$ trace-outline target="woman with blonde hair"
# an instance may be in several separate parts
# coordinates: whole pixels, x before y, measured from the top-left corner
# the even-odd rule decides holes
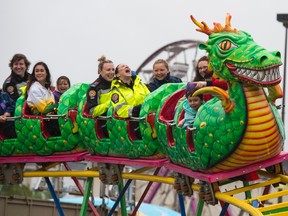
[[[94,118],[101,115],[106,115],[107,111],[108,110],[111,98],[111,83],[114,77],[115,71],[114,65],[112,61],[107,59],[106,58],[105,56],[101,56],[98,60],[99,61],[98,68],[98,72],[99,76],[90,86],[88,90],[86,95],[87,99],[87,103],[89,112],[92,116]]]
[[[162,85],[168,83],[182,83],[182,80],[179,78],[171,75],[170,72],[168,62],[163,59],[159,59],[155,61],[153,65],[153,76],[152,80],[149,84],[148,87],[150,91],[151,92],[155,90],[161,86]]]

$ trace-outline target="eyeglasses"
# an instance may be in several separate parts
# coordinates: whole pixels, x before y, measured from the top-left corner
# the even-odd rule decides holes
[[[200,71],[209,69],[208,68],[208,66],[204,66],[202,67],[198,67],[199,72]]]

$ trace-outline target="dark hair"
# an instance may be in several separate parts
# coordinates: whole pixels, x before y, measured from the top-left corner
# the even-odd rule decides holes
[[[195,87],[197,86],[192,82],[188,82],[186,88],[185,93],[185,97],[187,98],[192,95],[193,95],[193,93],[197,90],[199,89]],[[196,96],[199,97],[202,101],[203,99],[203,94],[200,94]]]
[[[28,81],[27,84],[25,96],[27,99],[28,95],[28,91],[33,83],[36,81],[35,73],[35,69],[38,65],[42,65],[44,67],[47,74],[46,76],[45,85],[46,88],[49,89],[51,85],[51,75],[48,67],[46,63],[42,62],[39,62],[34,65],[33,70],[31,76],[30,76]]]
[[[14,63],[23,59],[27,68],[27,72],[31,63],[28,61],[27,57],[23,54],[17,53],[19,54],[15,54],[10,61],[9,66],[12,70],[12,68]]]
[[[67,76],[61,76],[57,79],[56,83],[57,87],[59,85],[61,80],[63,80],[67,81],[67,82],[70,88],[71,85],[70,80]]]
[[[118,64],[115,68],[115,75],[118,74],[119,70],[118,72],[118,66],[121,64]]]
[[[98,74],[100,74],[100,70],[101,72],[105,63],[114,63],[110,60],[106,59],[106,57],[105,56],[101,56],[98,60],[99,61],[98,68]]]
[[[200,75],[198,67],[199,63],[199,62],[204,61],[210,62],[209,61],[209,60],[207,56],[202,56],[197,62],[195,69],[195,76],[193,80],[194,81],[205,81],[205,78],[204,78]]]

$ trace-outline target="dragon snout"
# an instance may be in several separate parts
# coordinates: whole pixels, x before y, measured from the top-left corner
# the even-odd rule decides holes
[[[264,68],[267,65],[276,64],[281,65],[281,53],[278,51],[274,51],[272,52],[262,52],[254,53],[253,58],[252,56],[253,61],[251,61],[255,64],[260,66],[261,68],[261,64]]]
[[[272,54],[273,55],[276,57],[277,57],[281,58],[281,53],[278,51],[273,51]]]

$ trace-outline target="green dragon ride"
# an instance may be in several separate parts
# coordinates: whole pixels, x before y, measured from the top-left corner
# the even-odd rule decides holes
[[[199,45],[200,49],[208,51],[209,61],[209,70],[214,71],[214,76],[226,81],[228,85],[228,91],[215,87],[206,87],[196,91],[194,95],[206,93],[212,94],[216,97],[200,106],[193,126],[183,130],[176,125],[183,116],[183,98],[186,84],[165,84],[147,96],[142,106],[139,118],[122,119],[116,116],[112,107],[108,111],[107,116],[103,116],[93,119],[87,110],[86,99],[86,94],[89,84],[75,84],[61,96],[58,109],[58,115],[52,117],[58,119],[62,136],[52,138],[45,130],[45,123],[51,116],[33,116],[29,112],[23,96],[18,99],[15,112],[15,123],[17,138],[7,139],[0,134],[0,156],[43,155],[68,154],[86,151],[93,155],[116,157],[125,157],[133,159],[144,159],[167,158],[173,163],[198,171],[209,173],[232,170],[271,158],[279,154],[283,148],[284,138],[284,127],[277,110],[275,100],[284,96],[279,84],[281,80],[279,69],[281,62],[280,52],[269,52],[255,43],[249,34],[232,28],[230,23],[231,17],[228,13],[225,26],[215,22],[213,30],[209,28],[205,22],[200,23],[191,15],[192,21],[199,27],[198,31],[205,33],[209,36],[208,42]],[[140,130],[141,138],[135,137],[135,130]]]
[[[78,125],[80,125],[79,129],[80,133],[84,138],[83,142],[91,154],[106,155],[111,156],[135,158],[164,158],[163,150],[157,138],[155,126],[156,118],[156,112],[159,108],[159,104],[163,97],[173,94],[176,90],[185,88],[185,84],[182,83],[178,84],[168,84],[161,87],[147,96],[141,109],[139,118],[129,119],[122,119],[115,116],[112,105],[108,111],[107,116],[101,116],[93,120],[87,112],[85,105],[86,100],[86,96],[83,96],[79,106],[79,111],[77,119]],[[139,129],[142,137],[142,139],[137,138],[135,135],[135,130]],[[107,130],[107,135],[103,134],[103,130]]]
[[[232,170],[271,158],[279,154],[283,148],[284,136],[284,127],[276,108],[275,103],[276,99],[283,97],[283,94],[279,84],[281,80],[279,72],[279,66],[282,65],[279,52],[270,52],[256,44],[248,33],[234,29],[230,25],[231,16],[227,14],[225,27],[218,23],[214,23],[214,28],[210,29],[205,22],[200,23],[191,15],[192,21],[199,27],[198,31],[202,32],[209,35],[209,39],[206,43],[199,46],[202,49],[207,51],[210,62],[208,68],[214,72],[214,76],[224,80],[228,83],[228,92],[216,87],[205,87],[195,92],[194,95],[206,93],[214,94],[215,98],[209,101],[200,107],[196,116],[193,130],[187,130],[185,134],[175,125],[173,130],[175,134],[178,130],[178,136],[174,136],[174,142],[164,139],[161,143],[172,162],[191,168],[191,169],[209,173]],[[165,132],[165,128],[170,127],[171,123],[167,125],[164,117],[164,122],[158,121],[159,133]],[[173,121],[177,122],[180,115],[178,109]],[[169,134],[165,133],[158,136],[169,138]],[[187,139],[189,132],[193,139]],[[160,112],[160,120],[165,115]],[[165,102],[162,110],[166,109]]]
[[[15,112],[15,126],[17,138],[9,139],[4,139],[1,136],[0,143],[0,156],[42,155],[46,155],[72,153],[85,152],[86,149],[79,134],[78,127],[76,120],[79,98],[86,93],[89,85],[85,84],[75,84],[66,92],[61,97],[61,101],[58,107],[58,115],[54,116],[36,116],[32,115],[25,101],[24,94],[17,100]],[[57,118],[58,120],[62,136],[51,137],[45,129],[45,122],[51,118]]]

